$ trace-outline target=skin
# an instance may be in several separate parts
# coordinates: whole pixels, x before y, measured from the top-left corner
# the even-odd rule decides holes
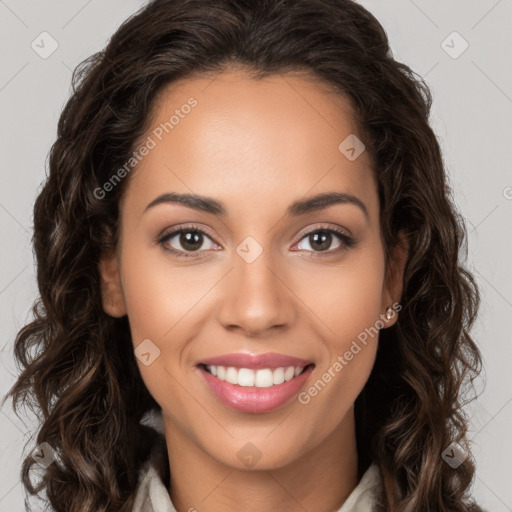
[[[370,338],[368,343],[306,406],[294,398],[276,410],[262,414],[240,413],[219,402],[202,380],[196,361],[231,352],[263,353],[276,352],[312,360],[316,366],[303,389],[308,389],[350,346],[360,333],[382,319],[387,307],[400,300],[405,252],[396,248],[386,269],[380,228],[377,186],[367,151],[351,162],[337,148],[349,134],[357,134],[348,100],[305,74],[287,74],[254,81],[240,69],[229,69],[212,77],[197,77],[174,83],[160,94],[146,137],[193,96],[199,103],[151,150],[130,176],[120,204],[120,241],[115,254],[105,254],[100,263],[104,311],[113,317],[128,315],[134,346],[149,338],[161,351],[148,367],[138,361],[142,377],[153,398],[161,405],[172,477],[169,486],[171,499],[179,512],[194,508],[202,512],[281,510],[336,511],[359,482],[353,404],[372,371],[379,337]],[[320,193],[336,191],[355,195],[367,206],[368,218],[355,204],[337,204],[292,218],[284,213],[291,202]],[[175,203],[160,204],[144,211],[154,199],[165,192],[192,193],[222,201],[227,211],[224,218]],[[185,252],[178,235],[160,245],[157,241],[166,230],[190,223],[207,232],[199,251],[187,251],[191,258],[179,258],[164,250],[166,246]],[[334,235],[323,252],[306,233],[336,226],[356,239],[355,246],[337,252],[343,242]],[[254,238],[264,251],[252,264],[245,261],[235,250],[248,235]],[[237,455],[250,441],[259,451],[261,458],[249,469]],[[391,326],[398,318],[396,313],[383,327]]]

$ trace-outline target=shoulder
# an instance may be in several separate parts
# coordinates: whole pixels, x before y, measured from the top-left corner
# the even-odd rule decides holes
[[[167,484],[170,480],[170,475],[168,458],[164,432],[160,421],[160,417],[158,413],[153,413],[144,419],[148,420],[143,424],[148,430],[147,440],[149,444],[149,448],[147,454],[138,471],[138,483],[135,491],[132,512],[176,512],[171,502],[167,488]]]
[[[150,456],[140,470],[138,485],[136,490],[132,512],[176,512],[169,495],[165,482],[169,481],[166,477],[167,473],[166,466],[167,454],[165,448],[165,441],[162,445],[160,441],[155,444]]]
[[[376,463],[372,463],[366,470],[360,479],[359,483],[353,490],[341,507],[337,512],[379,512],[383,511],[381,500],[382,490],[382,478],[378,467]]]

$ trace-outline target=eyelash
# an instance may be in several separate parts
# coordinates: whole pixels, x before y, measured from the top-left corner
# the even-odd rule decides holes
[[[324,254],[331,255],[343,252],[353,247],[356,243],[354,239],[336,228],[329,227],[329,228],[320,226],[303,234],[297,243],[298,243],[311,234],[319,232],[328,233],[333,233],[339,238],[342,243],[339,247],[333,250],[325,251],[306,251],[315,254],[310,257],[320,257]],[[157,243],[165,250],[171,253],[178,258],[196,258],[199,256],[189,256],[186,252],[167,247],[163,244],[178,234],[190,232],[200,233],[211,239],[210,235],[198,227],[193,225],[182,226],[178,229],[176,229],[165,234],[157,240]],[[203,252],[201,251],[189,251],[192,252]]]

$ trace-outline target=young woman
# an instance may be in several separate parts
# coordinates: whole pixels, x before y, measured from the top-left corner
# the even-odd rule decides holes
[[[35,319],[18,333],[14,352],[23,370],[10,393],[16,404],[31,403],[41,415],[36,451],[25,458],[21,477],[29,493],[41,493],[56,512],[185,511],[464,512],[479,510],[469,495],[475,468],[466,438],[467,420],[461,408],[467,386],[481,369],[480,353],[469,333],[478,311],[479,293],[472,275],[461,264],[466,229],[453,204],[437,139],[428,122],[431,97],[427,86],[392,56],[384,29],[370,13],[352,0],[154,0],[121,26],[104,50],[90,57],[74,76],[74,92],[59,120],[58,137],[51,150],[49,175],[34,207],[34,242],[40,298],[34,308]],[[43,469],[36,483],[30,470]]]

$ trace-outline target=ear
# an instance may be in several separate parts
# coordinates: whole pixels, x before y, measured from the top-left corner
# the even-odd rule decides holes
[[[381,314],[381,318],[385,324],[385,327],[390,327],[398,320],[398,313],[401,308],[399,305],[403,290],[403,278],[404,270],[409,254],[409,243],[403,231],[399,232],[399,242],[393,248],[390,255],[383,288],[381,305],[382,309]],[[386,317],[386,311],[390,306],[393,310],[393,315],[388,320]]]
[[[113,317],[121,317],[127,314],[121,283],[119,268],[119,263],[115,251],[102,254],[98,266],[100,277],[100,282],[103,308],[106,314]]]

